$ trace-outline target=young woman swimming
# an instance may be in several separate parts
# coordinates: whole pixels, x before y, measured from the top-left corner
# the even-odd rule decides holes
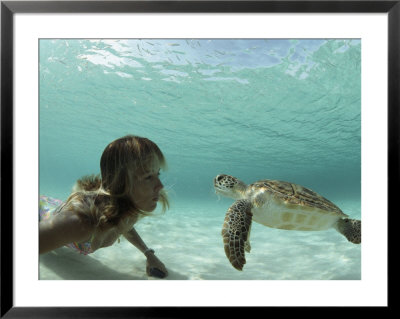
[[[100,162],[101,176],[86,176],[77,181],[71,194],[64,204],[57,200],[42,196],[40,200],[39,245],[39,254],[45,253],[65,245],[76,249],[85,254],[91,253],[100,248],[111,246],[122,235],[131,243],[147,257],[146,271],[149,276],[164,277],[168,275],[166,267],[155,255],[153,250],[147,247],[133,226],[139,219],[150,214],[160,201],[164,212],[169,206],[168,200],[159,177],[160,169],[166,167],[166,161],[159,147],[153,142],[146,138],[130,135],[112,141],[104,150]],[[54,210],[49,210],[50,206],[57,206]]]

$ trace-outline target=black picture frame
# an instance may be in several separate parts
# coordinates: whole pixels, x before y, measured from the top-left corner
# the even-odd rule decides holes
[[[216,309],[205,308],[193,310],[184,307],[150,308],[141,307],[137,308],[125,307],[120,308],[104,307],[89,307],[85,308],[69,307],[63,308],[55,307],[14,307],[13,272],[13,220],[11,212],[13,212],[13,65],[13,21],[15,13],[124,13],[128,12],[151,13],[157,12],[164,13],[210,13],[239,12],[254,13],[258,12],[285,13],[388,13],[388,155],[388,199],[389,207],[388,218],[392,217],[390,211],[394,209],[397,190],[399,185],[399,154],[400,132],[399,128],[400,70],[400,1],[345,1],[340,1],[1,1],[1,283],[1,317],[11,318],[164,318],[191,317],[189,311],[197,316],[208,315],[221,315],[228,316],[229,309],[219,309],[220,313],[215,313]],[[276,308],[270,309],[259,308],[254,311],[275,312]],[[390,298],[386,309],[390,309]],[[336,307],[331,313],[339,311]],[[239,309],[233,309],[237,315]],[[391,241],[388,239],[389,251]]]

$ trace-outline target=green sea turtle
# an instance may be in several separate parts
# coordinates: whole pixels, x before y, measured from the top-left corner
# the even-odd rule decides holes
[[[236,200],[227,211],[223,225],[222,234],[226,256],[236,269],[241,270],[246,262],[245,257],[245,251],[250,252],[250,245],[249,240],[252,220],[263,225],[274,228],[289,230],[310,231],[325,230],[332,227],[347,238],[351,242],[355,244],[361,244],[361,221],[349,218],[333,203],[311,190],[302,186],[287,182],[274,180],[261,180],[249,185],[232,176],[221,174],[214,177],[214,186],[216,193],[232,198]]]

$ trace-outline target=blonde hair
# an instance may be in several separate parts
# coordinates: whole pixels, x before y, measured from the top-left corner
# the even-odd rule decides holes
[[[93,197],[90,212],[98,221],[98,225],[117,224],[126,216],[131,216],[137,218],[152,214],[147,212],[142,211],[135,206],[130,197],[134,190],[133,181],[134,177],[151,168],[156,161],[160,168],[166,169],[166,162],[163,154],[157,145],[147,138],[131,135],[127,135],[116,140],[107,145],[102,154],[100,161],[100,165],[101,175],[91,175],[85,176],[79,179],[74,186],[73,192],[66,202],[74,199],[79,201],[83,200],[87,197]],[[159,200],[162,206],[162,212],[165,212],[169,207],[169,202],[165,191],[161,189]]]

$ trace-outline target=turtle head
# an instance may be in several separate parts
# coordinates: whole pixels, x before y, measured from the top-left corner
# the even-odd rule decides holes
[[[238,179],[232,176],[223,174],[219,174],[221,175],[217,175],[214,179],[214,188],[217,194],[219,194],[236,199],[239,199],[243,197],[246,189],[247,185]]]

